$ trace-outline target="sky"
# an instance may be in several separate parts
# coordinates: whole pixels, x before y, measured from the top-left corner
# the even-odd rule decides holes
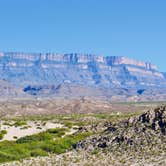
[[[7,51],[28,52],[44,52],[67,53],[81,53],[98,54],[108,56],[125,56],[139,60],[151,62],[158,65],[160,71],[166,71],[166,67],[165,63],[166,57],[166,0],[0,0],[0,51],[9,52]]]

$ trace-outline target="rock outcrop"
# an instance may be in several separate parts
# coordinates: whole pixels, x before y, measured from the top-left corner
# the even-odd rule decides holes
[[[107,126],[108,126],[106,130],[100,134],[98,134],[89,138],[78,143],[73,147],[76,149],[80,149],[91,150],[89,151],[96,149],[104,149],[106,148],[112,151],[119,148],[123,150],[123,148],[136,148],[136,150],[146,149],[153,148],[156,146],[164,144],[165,146],[166,142],[166,105],[165,107],[164,105],[148,111],[141,115],[137,117],[128,119],[127,121],[123,121],[117,124],[108,123]]]

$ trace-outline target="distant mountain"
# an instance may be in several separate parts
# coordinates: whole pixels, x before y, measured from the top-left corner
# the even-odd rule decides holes
[[[62,96],[67,93],[69,97],[70,92],[75,94],[75,90],[74,92],[69,88],[72,87],[78,91],[78,87],[82,87],[92,89],[92,94],[90,89],[88,92],[82,90],[80,96],[88,95],[86,93],[95,95],[94,90],[99,89],[102,93],[106,94],[107,90],[114,88],[121,89],[132,89],[136,89],[136,95],[141,95],[145,93],[147,89],[152,88],[150,89],[162,88],[166,87],[166,74],[159,72],[156,66],[150,63],[130,59],[126,57],[106,56],[99,55],[81,54],[57,54],[49,53],[45,54],[27,53],[14,53],[11,52],[7,53],[0,53],[0,79],[8,82],[18,88],[20,88],[25,92],[31,95],[47,96],[52,95],[58,95]],[[78,93],[76,96],[80,94]]]

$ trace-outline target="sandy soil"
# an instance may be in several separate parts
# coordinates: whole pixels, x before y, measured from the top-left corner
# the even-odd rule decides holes
[[[42,122],[37,122],[37,123],[33,121],[29,121],[28,120],[27,125],[23,126],[18,126],[18,127],[6,125],[3,125],[3,121],[1,125],[1,130],[6,130],[7,132],[7,134],[5,134],[3,139],[0,141],[7,140],[15,140],[22,137],[35,134],[39,133],[43,131],[45,131],[52,128],[60,128],[64,127],[64,125],[59,123],[48,122],[47,121],[45,125],[42,125]],[[28,128],[24,128],[25,126],[29,126]]]

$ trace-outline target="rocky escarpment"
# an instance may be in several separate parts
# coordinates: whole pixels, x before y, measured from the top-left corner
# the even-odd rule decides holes
[[[155,100],[166,100],[166,78],[164,73],[159,72],[156,66],[152,64],[131,59],[125,57],[107,56],[87,54],[57,54],[49,53],[45,54],[27,53],[10,53],[0,53],[0,80],[3,80],[17,89],[22,90],[22,92],[32,96],[47,97],[83,97],[81,96],[90,97],[95,97],[107,99],[114,101],[132,101]],[[6,92],[1,94],[6,95]],[[7,93],[10,97],[10,93]]]
[[[31,85],[58,85],[64,83],[64,82],[77,85],[95,86],[102,87],[125,86],[132,86],[147,85],[145,86],[153,85],[157,86],[165,84],[165,79],[163,74],[158,71],[156,66],[150,63],[143,62],[134,60],[124,57],[107,56],[83,54],[54,54],[50,53],[46,54],[39,54],[17,53],[0,53],[0,79],[3,79],[9,81],[13,84],[24,87]]]
[[[166,152],[166,106],[162,106],[158,107],[153,110],[148,111],[140,116],[133,118],[131,118],[126,121],[121,122],[117,124],[108,123],[107,126],[108,126],[106,130],[101,133],[91,137],[86,140],[80,142],[73,147],[77,149],[82,149],[90,151],[92,151],[96,149],[106,149],[113,152],[118,149],[121,153],[122,152],[127,149],[128,149],[139,152],[148,151],[158,149],[159,147],[163,147],[159,150]]]

